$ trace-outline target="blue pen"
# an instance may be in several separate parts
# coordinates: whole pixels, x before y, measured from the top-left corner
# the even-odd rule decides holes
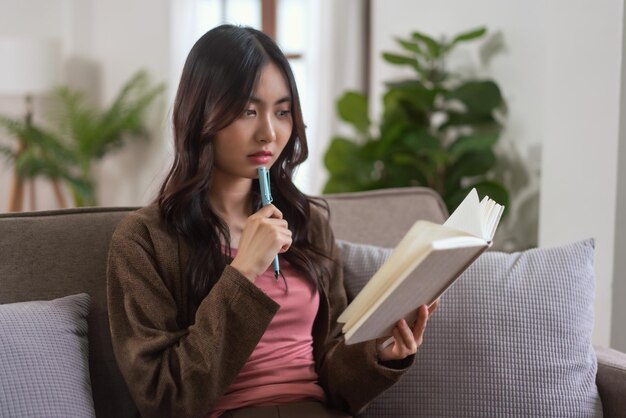
[[[271,193],[270,184],[270,175],[269,170],[265,167],[262,166],[257,169],[259,180],[260,191],[261,197],[261,201],[263,206],[269,205],[273,200]],[[282,276],[286,286],[287,286],[286,281],[284,277],[280,271],[278,255],[276,255],[273,264],[276,280],[280,274]]]

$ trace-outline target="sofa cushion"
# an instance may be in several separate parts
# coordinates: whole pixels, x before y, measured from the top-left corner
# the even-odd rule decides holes
[[[88,362],[87,317],[90,300],[89,295],[83,293],[48,301],[34,301],[0,305],[0,416],[21,417],[45,416],[50,417],[95,417],[92,398]]]
[[[442,303],[429,322],[422,345],[416,356],[416,363],[398,384],[374,401],[362,417],[483,417],[487,416],[602,417],[602,408],[595,381],[597,363],[591,340],[593,323],[594,273],[594,240],[588,240],[556,248],[534,249],[517,253],[485,252],[442,297]],[[344,261],[345,283],[350,298],[356,294],[390,254],[390,249],[338,241]]]

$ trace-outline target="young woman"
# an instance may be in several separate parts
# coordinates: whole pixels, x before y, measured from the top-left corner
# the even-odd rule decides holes
[[[201,417],[234,416],[249,407],[253,415],[273,405],[286,405],[279,416],[304,416],[305,409],[312,416],[346,416],[358,413],[376,396],[395,383],[411,363],[422,338],[430,310],[420,306],[418,319],[412,329],[402,320],[394,328],[394,343],[381,350],[377,341],[345,346],[336,318],[347,307],[341,265],[323,203],[303,195],[292,183],[293,170],[308,157],[307,143],[298,94],[291,69],[283,53],[271,39],[255,29],[225,25],[209,31],[193,46],[184,67],[173,111],[175,151],[173,164],[154,203],[126,217],[115,230],[110,249],[108,275],[108,304],[113,346],[117,361],[140,413],[144,416]],[[274,204],[261,207],[257,174],[258,166],[269,167]],[[278,253],[284,280],[275,278],[271,262]]]

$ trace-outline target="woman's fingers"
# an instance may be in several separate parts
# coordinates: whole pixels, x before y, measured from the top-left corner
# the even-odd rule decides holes
[[[275,206],[273,204],[269,204],[269,205],[264,206],[251,216],[252,217],[258,216],[264,218],[282,219],[283,215],[281,211]]]
[[[249,217],[246,222],[240,238],[238,252],[231,265],[236,268],[252,281],[269,267],[276,254],[287,252],[292,244],[292,233],[286,220],[282,218],[282,214],[274,205],[268,205],[263,207]]]
[[[394,341],[383,349],[379,349],[379,358],[382,360],[403,359],[410,355],[415,354],[423,342],[423,338],[427,323],[429,318],[437,308],[441,300],[437,299],[430,306],[422,305],[417,309],[417,317],[411,328],[404,319],[400,320],[392,330]],[[383,338],[379,343],[383,341]]]
[[[416,352],[419,345],[414,336],[413,332],[404,319],[402,319],[396,329],[398,329],[401,339],[403,345],[406,350],[406,355],[414,354]]]
[[[392,360],[403,359],[411,355],[416,353],[418,346],[417,342],[416,342],[412,331],[404,319],[401,319],[392,330],[393,342],[380,351],[378,353],[380,360]]]
[[[270,204],[263,207],[250,217],[251,222],[259,222],[258,228],[262,230],[261,234],[271,239],[273,239],[277,248],[276,252],[286,252],[292,244],[292,231],[289,229],[287,221],[282,218],[282,213],[275,206]]]
[[[424,331],[425,331],[428,319],[429,313],[428,309],[425,305],[421,305],[418,309],[418,315],[414,325],[413,326],[412,333],[416,342],[418,347],[422,344]]]
[[[430,317],[438,307],[440,303],[440,298],[437,298],[428,308],[428,316]]]
[[[282,213],[274,206],[270,204],[262,208],[250,217],[253,222],[256,221],[263,225],[271,228],[281,235],[277,235],[276,238],[291,238],[292,233],[288,226],[288,222],[282,218]]]
[[[287,229],[286,232],[282,232],[283,244],[280,248],[278,253],[283,253],[287,251],[290,247],[292,243],[292,235],[291,231]]]

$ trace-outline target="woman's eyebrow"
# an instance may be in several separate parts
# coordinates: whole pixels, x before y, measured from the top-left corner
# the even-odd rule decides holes
[[[284,97],[279,99],[273,104],[275,105],[283,103],[287,103],[291,102],[291,98],[290,96],[286,96]],[[257,97],[253,96],[249,100],[253,103],[264,103],[264,101]]]

